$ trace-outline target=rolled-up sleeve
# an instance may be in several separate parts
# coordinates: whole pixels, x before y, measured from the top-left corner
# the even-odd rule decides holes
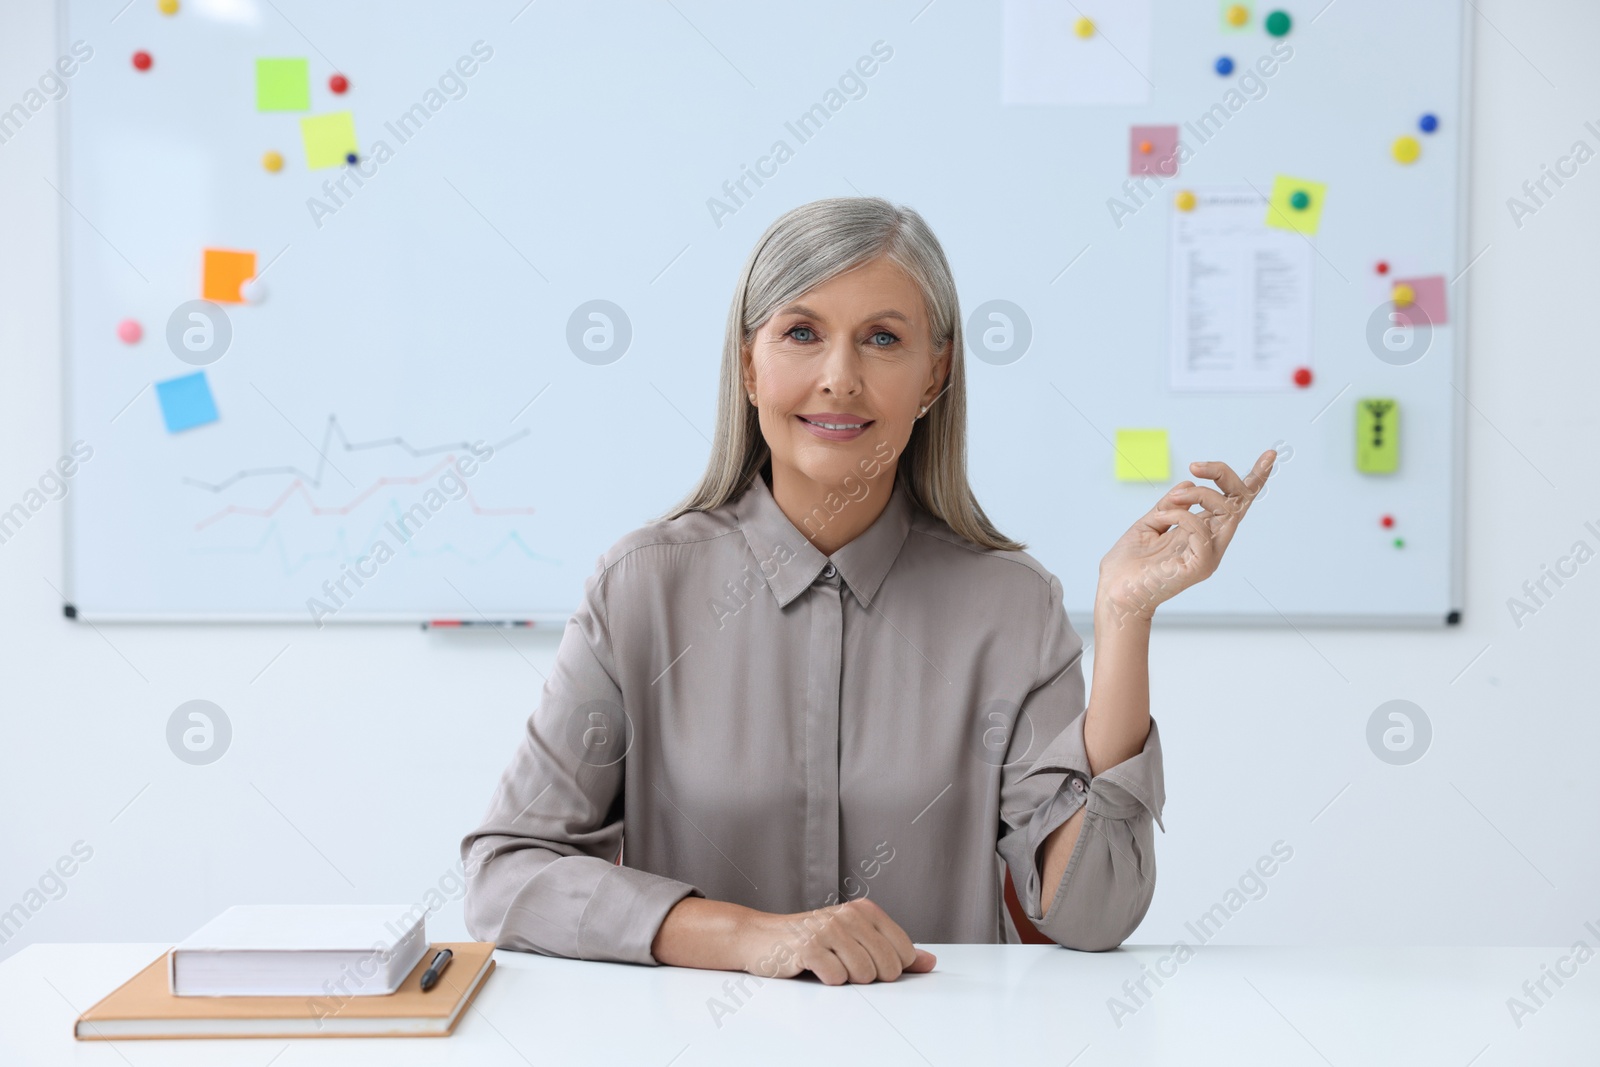
[[[1008,866],[1025,914],[1043,934],[1065,947],[1098,952],[1119,946],[1142,921],[1153,897],[1156,873],[1152,821],[1159,826],[1165,797],[1161,745],[1154,716],[1141,752],[1092,776],[1083,737],[1086,702],[1082,660],[1083,644],[1064,611],[1060,582],[1050,578],[1038,681],[1021,706],[1002,773],[1000,854]],[[1042,850],[1046,837],[1085,806],[1086,810],[1074,849],[1046,916],[1041,915]]]
[[[482,824],[462,839],[460,849],[466,878],[465,923],[472,936],[506,948],[572,958],[656,965],[650,946],[669,910],[687,895],[706,895],[689,883],[617,864],[623,833],[623,765],[632,735],[618,684],[605,612],[606,558],[586,582],[584,601],[566,626],[553,668],[512,760],[501,777]]]

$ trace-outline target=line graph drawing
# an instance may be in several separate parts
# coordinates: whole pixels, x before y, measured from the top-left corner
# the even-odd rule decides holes
[[[317,505],[300,478],[292,482],[277,499],[264,508],[259,508],[230,504],[197,522],[194,527],[197,532],[224,518],[234,515],[263,518],[272,518],[288,500],[297,494],[305,500],[309,514],[316,516],[342,516],[348,514],[385,486],[402,485],[416,485],[429,480],[453,465],[455,458],[451,455],[442,460],[430,470],[414,476],[381,477],[345,504],[334,506]],[[494,517],[525,516],[536,513],[533,507],[487,508],[480,505],[469,488],[464,495],[474,515]]]
[[[272,475],[293,475],[312,488],[320,489],[331,439],[336,435],[344,451],[350,453],[388,447],[398,447],[410,454],[412,458],[423,458],[453,451],[468,451],[472,446],[470,442],[460,441],[420,448],[413,447],[404,437],[395,436],[367,441],[350,442],[336,414],[330,414],[326,423],[321,445],[318,449],[319,459],[314,474],[292,465],[240,469],[218,483],[187,476],[180,479],[185,484],[217,494],[245,479]],[[526,428],[500,442],[490,446],[496,450],[531,434],[532,430]]]
[[[336,565],[356,561],[378,537],[384,520],[380,518],[374,520],[366,535],[353,539],[342,525],[333,535],[336,547],[324,550],[298,552],[290,548],[283,529],[276,518],[269,523],[260,537],[247,544],[191,546],[188,553],[198,556],[256,556],[276,559],[286,577],[292,577],[314,561],[329,561]],[[493,561],[508,551],[533,562],[562,567],[564,561],[533,550],[517,529],[512,529],[483,551],[473,552],[448,542],[433,548],[423,549],[406,542],[405,555],[415,558],[453,557],[467,564],[477,566]],[[393,519],[399,519],[403,513],[398,501],[390,500],[385,513]]]
[[[230,516],[273,518],[288,501],[298,494],[311,516],[346,516],[385,487],[418,485],[435,477],[455,465],[455,452],[473,447],[455,443],[418,450],[397,437],[353,445],[345,442],[347,450],[398,445],[418,458],[443,451],[447,454],[429,470],[413,475],[379,477],[349,500],[339,505],[321,505],[313,498],[307,487],[319,488],[324,465],[319,461],[316,476],[292,467],[253,468],[241,470],[220,483],[206,483],[185,477],[185,482],[217,493],[247,477],[296,472],[297,476],[274,501],[263,507],[229,504],[197,521],[192,529],[198,532]],[[485,517],[511,517],[533,515],[536,509],[530,507],[489,508],[480,504],[471,489],[467,487],[465,497],[473,514]],[[489,447],[497,452],[530,435],[532,430],[526,428]],[[332,415],[321,452],[326,452],[327,437],[335,431],[344,440],[343,430]]]

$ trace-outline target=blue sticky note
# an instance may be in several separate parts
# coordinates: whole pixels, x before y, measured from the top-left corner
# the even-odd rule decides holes
[[[218,421],[218,413],[204,370],[156,383],[156,390],[166,428],[170,434]]]

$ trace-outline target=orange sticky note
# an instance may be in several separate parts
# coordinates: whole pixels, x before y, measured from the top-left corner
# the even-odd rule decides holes
[[[236,251],[206,248],[204,252],[203,265],[202,298],[221,303],[245,303],[240,289],[244,283],[254,278],[256,270],[256,254],[252,251]]]

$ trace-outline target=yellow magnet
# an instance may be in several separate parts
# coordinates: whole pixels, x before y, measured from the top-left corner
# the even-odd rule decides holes
[[[1403,164],[1410,164],[1420,157],[1420,143],[1412,136],[1401,136],[1394,141],[1391,149],[1394,159]]]
[[[1243,4],[1233,4],[1226,11],[1226,20],[1230,26],[1243,27],[1249,21],[1249,11]]]
[[[1406,283],[1396,283],[1392,289],[1392,299],[1396,307],[1407,307],[1415,303],[1415,292],[1412,286]]]
[[[263,168],[268,171],[275,173],[281,171],[284,164],[284,160],[282,154],[276,151],[269,150],[263,154],[261,161]]]
[[[158,0],[158,10],[165,15],[171,15],[176,14],[179,9],[179,0]]]
[[[1074,27],[1074,32],[1079,38],[1086,39],[1092,36],[1095,31],[1095,25],[1092,19],[1085,16],[1080,16],[1076,21]]]
[[[1182,211],[1192,211],[1196,205],[1196,198],[1193,192],[1187,190],[1183,190],[1176,194],[1175,200],[1175,204],[1178,209]]]

